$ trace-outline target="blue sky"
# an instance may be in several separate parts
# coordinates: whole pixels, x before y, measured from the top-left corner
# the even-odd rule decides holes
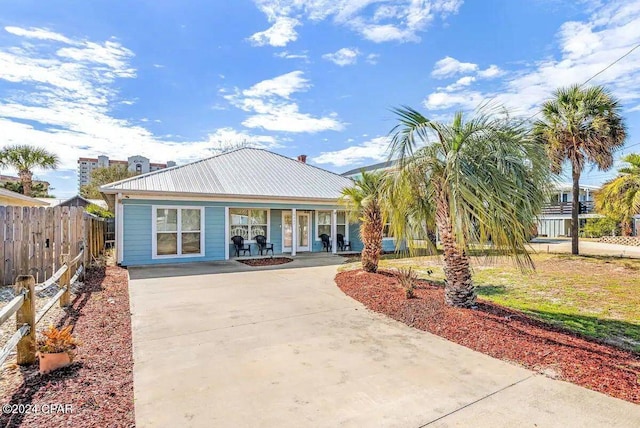
[[[25,143],[43,146],[61,155],[61,168],[53,172],[36,171],[36,175],[51,182],[58,197],[75,195],[77,158],[105,154],[117,160],[139,153],[156,162],[172,160],[183,163],[208,156],[223,148],[245,142],[293,157],[307,153],[310,163],[338,172],[387,159],[387,134],[395,123],[389,109],[405,103],[434,118],[446,121],[455,110],[471,111],[487,100],[507,106],[516,115],[531,115],[556,87],[586,80],[640,42],[640,1],[482,0],[364,0],[104,1],[76,2],[56,0],[11,2],[0,0],[0,145]],[[637,122],[640,117],[640,49],[593,80],[608,86],[621,100],[629,128],[627,147],[621,152],[640,151]],[[584,174],[584,183],[598,184],[615,174],[592,171]]]

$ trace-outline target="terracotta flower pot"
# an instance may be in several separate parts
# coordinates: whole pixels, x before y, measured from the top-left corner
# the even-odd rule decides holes
[[[71,364],[71,358],[68,352],[52,353],[44,353],[38,352],[39,364],[39,370],[41,374],[45,374],[63,367],[65,367]]]

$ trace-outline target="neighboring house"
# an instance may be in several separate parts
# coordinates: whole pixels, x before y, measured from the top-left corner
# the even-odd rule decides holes
[[[397,161],[393,160],[394,161],[388,161],[374,164],[353,169],[343,173],[341,175],[352,179],[356,179],[360,177],[363,170],[367,172],[372,171],[386,171],[391,169],[395,165]]]
[[[38,199],[26,196],[15,192],[0,188],[0,206],[25,206],[32,207],[45,206],[49,204]]]
[[[117,261],[124,265],[140,265],[166,263],[224,260],[234,257],[233,236],[242,236],[251,247],[252,256],[257,254],[254,236],[263,235],[274,245],[275,253],[296,255],[303,252],[321,252],[323,248],[319,235],[325,233],[333,237],[341,234],[352,243],[352,251],[359,251],[363,248],[359,236],[359,225],[348,222],[344,210],[338,202],[342,189],[353,185],[352,180],[305,163],[306,157],[301,156],[296,160],[261,149],[242,148],[185,165],[149,173],[106,185],[100,188],[116,211],[116,237]],[[390,237],[384,240],[384,250],[394,250],[394,242]]]
[[[175,162],[169,161],[166,163],[151,163],[148,158],[138,155],[130,156],[126,161],[122,160],[112,160],[108,157],[103,155],[96,158],[88,158],[82,157],[78,159],[78,189],[90,183],[91,173],[95,168],[106,167],[117,165],[126,166],[129,171],[142,174],[166,168],[175,166]]]
[[[573,203],[572,192],[572,185],[569,183],[557,185],[555,192],[552,197],[551,202],[544,207],[538,222],[538,235],[548,237],[561,237],[570,236],[571,228],[571,215]],[[581,228],[588,218],[596,218],[602,216],[595,212],[593,195],[600,188],[597,186],[581,185],[579,197],[580,211],[579,220]]]
[[[97,205],[102,208],[107,209],[107,203],[102,199],[87,199],[81,196],[77,195],[68,199],[50,198],[36,198],[41,201],[46,202],[52,207],[58,206],[77,207],[85,207],[91,204]]]

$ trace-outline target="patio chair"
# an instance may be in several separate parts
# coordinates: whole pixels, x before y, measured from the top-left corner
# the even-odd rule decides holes
[[[237,235],[232,237],[231,238],[231,242],[232,240],[235,249],[235,253],[236,257],[240,257],[240,251],[242,251],[244,256],[248,250],[250,256],[251,254],[251,250],[249,245],[248,244],[244,245],[244,238],[241,236]]]
[[[267,255],[270,250],[273,258],[274,247],[273,243],[268,243],[266,237],[263,235],[258,235],[253,238],[256,242],[260,255],[263,255],[263,251],[265,251]]]
[[[351,244],[350,241],[345,241],[344,236],[341,234],[337,234],[337,241],[338,249],[341,251],[346,251],[346,249],[352,250]]]
[[[331,241],[329,235],[325,234],[324,234],[319,235],[319,236],[322,242],[323,248],[324,251],[325,249],[328,253],[331,249]]]

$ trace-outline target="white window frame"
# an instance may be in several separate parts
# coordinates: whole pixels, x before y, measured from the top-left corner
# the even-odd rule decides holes
[[[233,226],[231,222],[231,210],[238,209],[249,210],[256,210],[267,211],[267,220],[266,229],[267,227],[266,236],[267,242],[272,242],[270,241],[271,223],[271,209],[267,208],[259,207],[245,207],[229,206],[228,209],[229,210],[228,217],[228,226],[226,232],[229,238],[229,242],[232,236],[230,232],[231,227]],[[246,243],[255,243],[255,240],[251,239],[247,239],[243,241]],[[249,227],[249,232],[251,232],[251,227]],[[251,233],[249,233],[250,237]]]
[[[326,210],[322,209],[315,211],[315,238],[314,238],[316,242],[321,241],[319,237],[319,212],[328,212],[332,220],[333,218],[333,209],[328,209]],[[345,235],[344,237],[345,241],[349,242],[349,219],[346,210],[336,210],[339,212],[344,212],[345,216],[345,224],[344,222],[345,230]],[[337,231],[338,222],[336,225],[336,229]],[[330,230],[334,230],[331,227]],[[330,238],[333,239],[332,235]]]
[[[152,205],[152,259],[167,259],[180,258],[203,257],[205,256],[205,207],[199,206],[167,205]],[[177,209],[177,250],[178,254],[172,255],[157,255],[157,209]],[[182,254],[182,235],[181,212],[183,209],[200,210],[200,253],[194,254]]]

